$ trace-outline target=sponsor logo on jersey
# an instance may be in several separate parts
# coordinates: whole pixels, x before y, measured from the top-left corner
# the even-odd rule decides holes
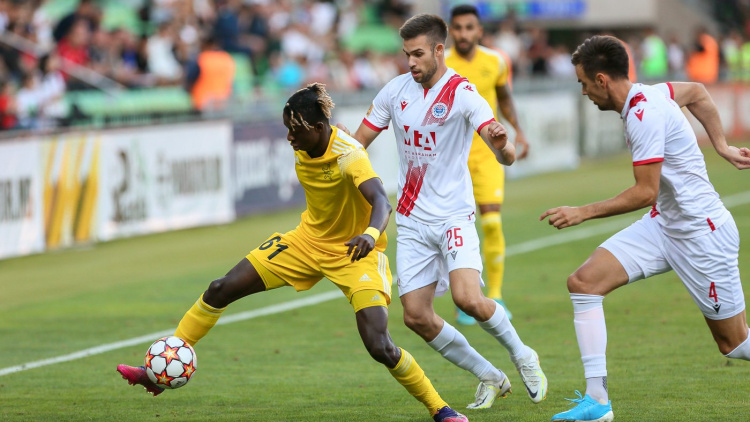
[[[437,102],[432,106],[431,111],[432,116],[437,119],[440,119],[446,116],[448,112],[448,107],[445,103],[439,102]]]
[[[408,104],[409,103],[405,100],[402,100],[400,104],[401,106],[401,110],[403,111]]]
[[[368,281],[372,281],[372,280],[365,272],[362,277],[358,280],[363,282]]]
[[[454,261],[455,261],[457,255],[457,251],[451,251],[450,253]]]
[[[718,314],[720,310],[721,306],[721,304],[716,303],[718,304],[713,305],[713,308],[716,312]]]
[[[635,116],[640,120],[638,121],[642,121],[643,115],[645,110],[644,109],[640,109],[642,110],[636,111],[634,112]]]

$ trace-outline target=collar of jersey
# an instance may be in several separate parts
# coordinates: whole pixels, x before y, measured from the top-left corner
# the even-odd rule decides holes
[[[336,137],[338,132],[338,128],[334,126],[330,126],[332,129],[331,135],[328,142],[327,148],[323,155],[315,158],[311,158],[307,152],[302,150],[298,151],[298,152],[303,154],[303,158],[307,161],[320,161],[327,160],[333,143],[333,141]]]

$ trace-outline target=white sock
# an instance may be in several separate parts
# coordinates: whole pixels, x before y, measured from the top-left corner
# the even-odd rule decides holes
[[[608,401],[606,358],[607,333],[603,309],[603,296],[570,293],[570,295],[574,310],[574,323],[578,344],[582,359],[587,386],[586,393],[594,399],[605,405]]]
[[[750,329],[749,331],[749,335],[747,339],[737,347],[729,353],[724,356],[730,358],[746,360],[750,360]]]
[[[496,368],[472,347],[464,336],[452,326],[445,321],[443,328],[436,338],[426,344],[438,352],[446,359],[457,366],[472,373],[481,381],[498,382],[505,377],[502,371]]]
[[[527,357],[530,352],[529,348],[525,346],[508,318],[504,309],[501,305],[496,305],[495,312],[489,320],[482,322],[478,320],[478,325],[495,338],[507,349],[510,354],[511,359],[514,363],[520,359]]]

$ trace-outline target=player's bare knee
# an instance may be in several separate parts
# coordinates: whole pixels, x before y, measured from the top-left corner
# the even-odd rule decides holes
[[[475,297],[464,296],[460,298],[454,298],[454,302],[458,308],[467,314],[475,318],[484,313],[485,301],[483,296]]]
[[[568,291],[571,293],[580,294],[596,294],[593,290],[593,284],[587,281],[584,275],[582,275],[580,271],[576,271],[568,277],[567,282]]]
[[[374,360],[391,368],[395,367],[398,362],[399,354],[398,349],[389,338],[384,338],[380,337],[375,339],[365,345],[369,354]]]
[[[227,297],[227,291],[226,287],[227,279],[226,277],[222,277],[211,282],[204,294],[203,298],[206,303],[214,307],[221,308],[226,306],[233,301],[231,298]]]
[[[404,313],[404,322],[407,327],[424,338],[424,334],[431,330],[433,323],[432,325],[431,319],[423,315],[411,315]]]

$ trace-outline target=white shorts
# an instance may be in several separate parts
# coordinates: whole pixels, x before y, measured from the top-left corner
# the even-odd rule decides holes
[[[439,296],[445,293],[449,288],[449,273],[455,269],[466,268],[476,269],[480,273],[479,282],[483,284],[481,279],[482,263],[479,238],[475,226],[474,219],[468,220],[453,220],[439,225],[426,225],[404,218],[397,228],[397,269],[399,296],[437,282],[435,295]]]
[[[738,265],[739,239],[738,230],[733,218],[729,218],[726,222],[710,233],[689,239],[681,239],[670,237],[664,234],[659,224],[647,213],[642,219],[614,235],[599,246],[612,253],[624,267],[631,283],[658,274],[671,270],[675,271],[706,318],[714,320],[721,320],[735,316],[745,309],[744,295],[741,283]]]

